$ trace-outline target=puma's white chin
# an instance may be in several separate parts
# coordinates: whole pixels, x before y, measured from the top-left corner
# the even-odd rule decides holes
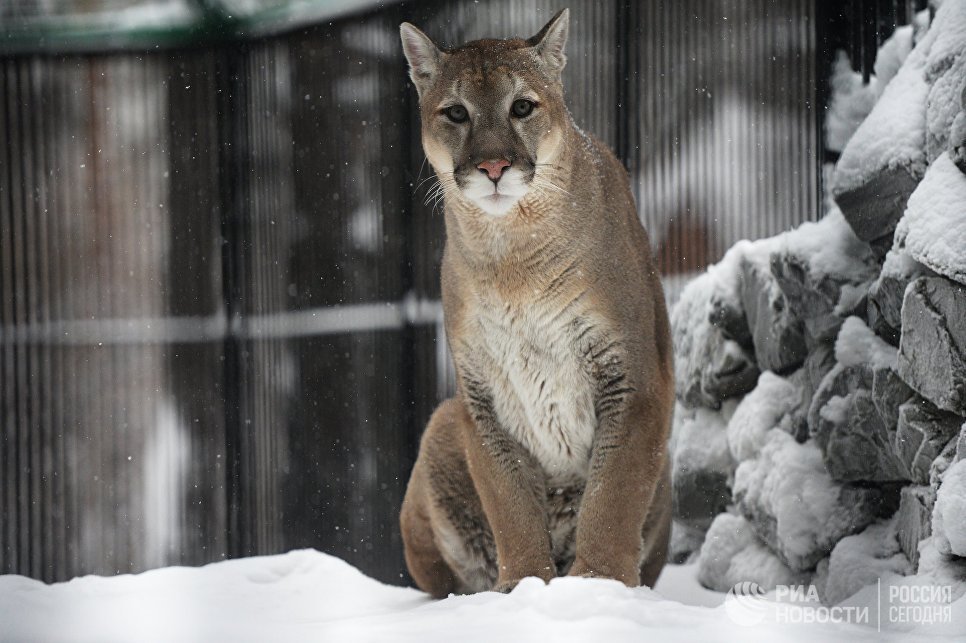
[[[486,213],[493,216],[504,216],[518,201],[520,197],[504,195],[495,193],[488,196],[478,197],[474,199],[474,203],[482,210]]]
[[[465,196],[486,214],[497,217],[506,215],[513,207],[529,191],[529,186],[524,180],[523,173],[515,168],[509,168],[503,175],[497,184],[482,175],[469,177],[466,185],[463,190]]]

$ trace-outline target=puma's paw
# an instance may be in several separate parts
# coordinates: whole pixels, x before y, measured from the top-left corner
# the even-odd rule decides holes
[[[521,582],[534,580],[539,580],[544,584],[548,583],[552,575],[546,578],[536,575],[519,578],[498,580],[492,591],[504,593],[509,593],[517,587]]]
[[[592,566],[578,556],[569,570],[568,575],[587,578],[599,578],[617,580],[630,587],[640,586],[640,570],[634,563],[619,565],[611,565],[603,564],[598,567]]]
[[[492,591],[507,594],[511,592],[520,582],[523,579],[513,579],[499,582],[493,587]]]

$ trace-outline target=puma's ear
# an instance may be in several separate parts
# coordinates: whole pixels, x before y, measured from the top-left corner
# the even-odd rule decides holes
[[[404,22],[400,25],[400,33],[403,50],[410,67],[410,76],[421,96],[436,76],[439,69],[442,53],[429,37],[410,23]]]
[[[537,54],[549,68],[559,75],[566,63],[566,58],[564,51],[568,35],[569,21],[569,9],[565,8],[559,12],[534,36],[529,39],[528,43],[533,46]]]

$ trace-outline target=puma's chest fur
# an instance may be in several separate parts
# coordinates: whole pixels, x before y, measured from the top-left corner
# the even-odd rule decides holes
[[[584,318],[568,306],[557,301],[541,303],[537,294],[534,302],[509,303],[496,296],[480,302],[475,313],[481,357],[485,364],[484,375],[493,394],[494,409],[499,423],[533,455],[546,471],[549,484],[582,482],[586,476],[597,421],[594,406],[594,384],[575,340],[584,327]]]

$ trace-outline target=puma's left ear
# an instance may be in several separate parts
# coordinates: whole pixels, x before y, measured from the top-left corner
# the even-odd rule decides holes
[[[429,37],[410,23],[405,22],[400,25],[400,33],[403,49],[410,66],[410,76],[421,96],[432,83],[438,72],[442,57],[442,53]]]
[[[568,35],[569,21],[569,9],[565,8],[559,12],[534,36],[527,41],[535,50],[538,56],[558,76],[566,64],[566,58],[564,51]]]

